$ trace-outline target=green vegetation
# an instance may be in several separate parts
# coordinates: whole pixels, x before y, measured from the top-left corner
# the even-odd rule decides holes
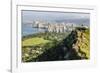
[[[22,44],[24,46],[34,46],[32,45],[37,46],[41,44],[45,44],[51,42],[49,40],[45,40],[42,38],[36,37],[32,37],[34,38],[30,38],[23,41]]]
[[[75,29],[77,30],[72,31],[70,35],[64,40],[65,42],[63,43],[69,43],[65,45],[67,46],[65,47],[67,47],[71,50],[67,52],[70,52],[69,59],[75,59],[73,58],[80,59],[89,59],[90,57],[90,33],[89,29],[77,28]],[[73,55],[71,51],[72,49],[74,52],[75,53],[78,55]]]
[[[85,59],[89,59],[90,57],[90,30],[87,28],[77,28],[71,32],[61,33],[50,32],[40,33],[35,34],[27,36],[22,37],[22,61],[25,62],[30,62],[45,61],[54,61],[58,60],[56,61],[61,60],[75,60],[80,59],[78,60]]]
[[[39,33],[34,35],[24,36],[22,39],[22,61],[26,62],[33,61],[38,61],[37,57],[39,56],[49,49],[53,47],[58,45],[69,33],[60,33],[50,32],[46,32],[44,33]]]

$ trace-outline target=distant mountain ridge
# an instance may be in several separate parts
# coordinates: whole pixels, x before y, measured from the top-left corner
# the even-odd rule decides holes
[[[61,19],[57,20],[48,21],[42,20],[33,20],[33,22],[32,21],[28,22],[23,22],[23,24],[34,24],[32,23],[38,21],[38,22],[47,23],[54,23],[52,24],[56,23],[60,23],[59,24],[63,23],[67,24],[68,23],[72,23],[78,26],[79,25],[84,24],[84,25],[89,27],[90,21],[89,19]]]
[[[84,24],[85,26],[89,26],[90,22],[90,20],[88,19],[69,19],[65,20],[55,20],[55,22],[62,23],[60,22],[69,23],[73,23],[79,25]]]

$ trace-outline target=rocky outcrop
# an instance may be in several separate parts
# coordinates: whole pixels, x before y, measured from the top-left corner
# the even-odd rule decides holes
[[[76,30],[72,31],[70,35],[65,39],[64,38],[64,43],[66,46],[68,51],[67,52],[65,56],[65,59],[89,59],[90,57],[90,36],[89,29],[85,28],[76,28]]]

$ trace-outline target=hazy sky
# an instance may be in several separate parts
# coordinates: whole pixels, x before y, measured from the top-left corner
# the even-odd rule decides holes
[[[62,20],[62,21],[65,21],[65,20],[68,21],[68,20],[74,20],[75,21],[75,20],[86,20],[89,23],[89,20],[90,20],[90,14],[89,13],[72,13],[70,12],[69,14],[67,11],[65,14],[64,12],[22,11],[22,20],[25,24],[26,22],[31,22],[35,20],[53,21],[54,23],[55,21],[61,21]],[[82,22],[83,22],[83,21]],[[85,21],[84,21],[85,22]]]

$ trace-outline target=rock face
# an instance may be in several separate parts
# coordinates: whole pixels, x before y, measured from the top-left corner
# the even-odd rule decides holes
[[[89,29],[85,28],[84,29],[82,28],[76,28],[76,30],[72,31],[70,35],[65,39],[64,38],[64,43],[68,49],[67,48],[68,52],[67,50],[68,53],[67,54],[66,52],[65,59],[89,59],[90,57],[90,36]]]
[[[39,61],[48,61],[63,60],[76,60],[89,59],[90,57],[90,37],[89,28],[85,28],[81,27],[83,28],[77,28],[70,33],[72,34],[68,34],[70,35],[63,40],[56,46],[51,48],[42,55],[43,56],[38,57]]]
[[[70,33],[72,34],[68,34],[70,35],[63,40],[57,45],[51,48],[50,48],[46,51],[44,51],[46,52],[42,54],[44,55],[42,55],[37,58],[39,62],[40,61],[54,61],[58,60],[56,61],[61,60],[76,60],[89,59],[90,57],[90,39],[89,35],[90,37],[89,29],[85,28],[84,29],[82,28],[77,28]]]

